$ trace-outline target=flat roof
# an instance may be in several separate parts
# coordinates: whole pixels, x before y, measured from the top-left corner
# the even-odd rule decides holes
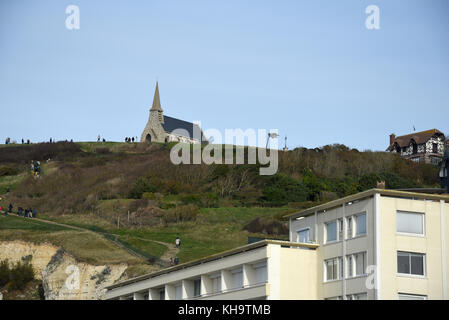
[[[404,191],[383,189],[372,189],[352,195],[335,200],[316,206],[307,209],[291,214],[284,216],[286,218],[295,218],[309,215],[317,211],[325,210],[331,208],[340,206],[344,203],[350,202],[361,199],[373,196],[375,194],[379,194],[382,196],[388,196],[402,198],[414,198],[419,199],[440,200],[444,200],[445,202],[449,202],[449,195],[430,194],[426,193]]]
[[[284,246],[295,247],[305,247],[315,249],[319,247],[319,245],[314,243],[301,243],[285,241],[275,240],[263,240],[254,243],[235,248],[199,259],[188,262],[171,267],[155,272],[145,275],[120,282],[110,286],[106,287],[107,290],[111,290],[120,287],[152,278],[191,267],[213,261],[221,259],[225,257],[252,250],[272,244]]]

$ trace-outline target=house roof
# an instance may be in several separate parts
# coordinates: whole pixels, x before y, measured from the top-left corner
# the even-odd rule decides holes
[[[194,128],[200,133],[201,137],[201,141],[205,141],[205,138],[200,127],[198,125],[182,120],[164,115],[164,123],[161,124],[163,128],[167,133],[171,133],[174,131],[179,129],[179,131],[173,133],[178,135],[194,139],[198,139],[194,135]]]
[[[409,134],[401,136],[395,137],[393,144],[390,145],[387,149],[387,151],[391,151],[393,148],[395,143],[396,143],[402,148],[410,145],[411,140],[415,140],[416,144],[421,144],[425,143],[432,137],[436,135],[439,135],[444,137],[444,133],[436,129],[430,129],[432,130],[428,130],[420,132],[416,132]]]

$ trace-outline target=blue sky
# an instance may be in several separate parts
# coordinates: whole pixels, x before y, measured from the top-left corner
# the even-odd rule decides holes
[[[340,0],[243,0],[174,1],[170,0],[130,1],[119,0],[111,1],[22,1],[2,0],[0,4],[0,136],[1,144],[8,135],[13,139],[29,138],[33,141],[42,141],[50,138],[92,141],[100,134],[108,140],[121,141],[127,136],[140,136],[148,118],[157,79],[159,83],[162,106],[166,115],[192,121],[201,121],[204,128],[278,129],[281,139],[287,134],[289,147],[315,147],[333,143],[342,143],[359,149],[383,150],[387,147],[390,133],[400,134],[435,128],[449,134],[449,0],[423,0]],[[380,8],[380,30],[365,29],[365,8],[372,3]],[[65,27],[66,7],[72,3],[80,8],[80,30],[69,30]]]

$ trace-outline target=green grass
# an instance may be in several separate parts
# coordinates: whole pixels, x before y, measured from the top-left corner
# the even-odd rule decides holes
[[[54,232],[58,231],[69,230],[62,226],[48,224],[34,220],[30,218],[23,218],[12,215],[8,215],[6,218],[3,214],[0,218],[0,230],[11,229],[29,230],[45,232]]]
[[[94,153],[96,148],[103,148],[107,147],[108,148],[113,152],[118,150],[122,145],[127,144],[124,142],[75,142],[75,144],[79,145],[82,151],[89,153]]]
[[[97,232],[106,232],[112,235],[116,235],[123,244],[146,257],[161,257],[167,249],[167,247],[153,242],[137,239],[140,238],[159,241],[174,244],[177,236],[181,238],[181,248],[178,256],[181,263],[197,259],[247,244],[248,236],[268,237],[265,235],[248,233],[242,229],[243,225],[255,218],[261,216],[277,216],[286,214],[288,208],[260,208],[232,207],[230,208],[203,208],[198,216],[197,221],[174,224],[166,226],[145,227],[136,229],[117,229],[115,225],[107,222],[94,214],[78,215],[68,215],[53,217],[44,217],[52,220],[74,226],[82,227]],[[81,251],[83,257],[93,256],[96,262],[106,258],[99,258],[102,254],[99,246],[93,245],[96,249],[90,250],[89,246],[71,249]],[[103,205],[112,205],[109,200]],[[15,228],[26,228],[20,225]]]
[[[126,246],[148,258],[153,258],[151,257],[160,258],[168,249],[166,246],[161,244],[149,241],[146,241],[129,236],[125,235],[125,236],[118,236],[119,241],[123,243]]]
[[[17,187],[24,177],[26,177],[26,173],[20,173],[20,174],[12,176],[4,176],[0,177],[0,194],[6,194],[6,191],[8,187],[12,191],[17,188]]]

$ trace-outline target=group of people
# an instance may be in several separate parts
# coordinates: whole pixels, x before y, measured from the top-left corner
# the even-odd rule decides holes
[[[175,265],[179,264],[179,258],[177,257],[173,258],[175,259],[171,258],[170,259],[170,265]],[[176,237],[175,241],[175,245],[179,250],[181,243],[181,241],[179,237]]]
[[[9,137],[8,136],[5,140],[5,144],[17,144],[17,141],[15,140],[11,141],[11,138]],[[28,140],[27,138],[26,142],[22,137],[21,143],[22,141],[22,144],[29,144],[31,143],[29,138]]]
[[[17,211],[17,215],[19,216],[23,216],[27,218],[36,218],[37,212],[36,208],[33,209],[29,208],[24,209],[21,207],[19,207]],[[0,212],[4,211],[4,216],[6,216],[13,213],[13,206],[11,202],[8,207],[9,208],[3,208],[0,204]]]
[[[171,258],[170,259],[170,264],[171,266],[179,264],[179,258],[177,257],[173,258],[175,259]]]
[[[138,140],[137,137],[133,137],[129,138],[131,137],[126,137],[125,140],[125,142],[129,143],[133,142],[132,143]]]
[[[97,140],[97,142],[101,142],[101,137],[102,136],[98,135]],[[106,142],[105,138],[103,138],[102,141],[105,142]]]
[[[31,160],[30,170],[33,176],[37,179],[40,177],[41,168],[40,167],[40,161],[37,161]]]

